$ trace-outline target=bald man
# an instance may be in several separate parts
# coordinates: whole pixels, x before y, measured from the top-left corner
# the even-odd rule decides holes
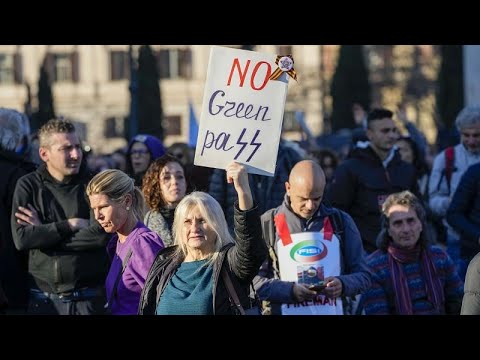
[[[260,299],[271,304],[264,312],[277,315],[282,314],[290,314],[292,307],[296,309],[294,314],[301,314],[301,307],[305,309],[305,315],[316,311],[307,308],[320,302],[333,301],[338,298],[352,297],[367,290],[371,283],[371,275],[366,263],[360,235],[356,225],[348,214],[339,210],[327,207],[322,202],[326,182],[324,172],[316,162],[309,160],[304,160],[299,162],[293,167],[285,184],[286,192],[282,205],[268,211],[262,215],[263,235],[270,248],[270,255],[262,265],[258,274],[254,280],[254,286]],[[289,238],[294,239],[301,233],[311,232],[311,239],[325,236],[324,227],[325,218],[328,218],[338,241],[331,241],[327,244],[330,249],[330,254],[340,254],[339,257],[328,260],[330,264],[339,263],[338,270],[332,274],[326,271],[322,288],[315,288],[308,284],[297,281],[280,281],[281,266],[278,262],[278,247],[287,242]],[[344,308],[343,313],[349,313],[345,306],[349,301],[343,301]],[[298,262],[299,269],[304,265]],[[281,218],[283,225],[274,225],[279,224]]]

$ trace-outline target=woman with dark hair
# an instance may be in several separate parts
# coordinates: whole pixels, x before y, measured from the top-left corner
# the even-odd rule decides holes
[[[143,179],[143,184],[142,189],[146,203],[150,210],[145,214],[144,221],[145,225],[158,234],[164,242],[165,246],[173,246],[172,227],[174,216],[175,208],[185,195],[187,187],[184,168],[181,162],[175,157],[169,154],[166,154],[151,163]]]
[[[372,271],[372,287],[363,297],[365,313],[369,315],[385,315],[389,314],[404,315],[420,315],[459,314],[463,292],[463,284],[450,257],[439,247],[430,245],[429,233],[426,229],[425,211],[419,200],[409,190],[389,195],[382,206],[382,221],[383,227],[377,239],[378,250],[369,255],[367,262]]]
[[[417,180],[419,188],[420,193],[427,204],[428,202],[427,198],[428,196],[428,183],[430,170],[426,161],[419,147],[415,141],[409,136],[402,136],[397,139],[396,144],[399,150],[402,160],[411,164],[415,167]]]
[[[322,149],[316,150],[311,151],[309,155],[320,165],[325,174],[327,185],[330,183],[333,178],[334,173],[339,163],[339,158],[337,154],[333,150],[326,148]]]

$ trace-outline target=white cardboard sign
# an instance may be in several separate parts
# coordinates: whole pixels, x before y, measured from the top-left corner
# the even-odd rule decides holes
[[[320,232],[307,232],[291,234],[292,243],[284,246],[281,240],[278,240],[276,245],[280,271],[280,276],[281,280],[312,285],[330,276],[336,276],[340,275],[340,244],[338,239],[334,233],[331,240],[325,240],[323,230]],[[343,308],[341,298],[329,299],[326,296],[319,294],[313,300],[295,304],[282,304],[282,315],[343,315]]]
[[[280,139],[288,82],[287,74],[283,73],[278,80],[269,80],[270,75],[279,67],[275,64],[276,55],[216,46],[211,48],[203,101],[194,164],[208,167],[224,169],[232,159],[247,166],[247,172],[270,176],[274,176],[278,148]]]

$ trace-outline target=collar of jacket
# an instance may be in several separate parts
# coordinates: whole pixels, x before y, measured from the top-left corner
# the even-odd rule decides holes
[[[42,162],[44,163],[40,164],[36,171],[39,174],[43,181],[46,181],[50,183],[57,184],[65,185],[81,183],[87,183],[88,181],[87,175],[88,175],[85,167],[81,166],[78,174],[67,177],[64,181],[60,182],[51,176],[47,168],[46,163]]]
[[[296,233],[305,232],[309,228],[311,223],[321,223],[321,227],[313,231],[319,231],[323,226],[323,220],[325,216],[329,216],[336,210],[323,204],[323,201],[314,214],[310,219],[305,219],[301,217],[294,213],[290,205],[290,200],[289,195],[285,194],[284,200],[281,206],[276,210],[275,215],[279,213],[284,213],[286,217],[287,224],[289,229],[292,234]]]

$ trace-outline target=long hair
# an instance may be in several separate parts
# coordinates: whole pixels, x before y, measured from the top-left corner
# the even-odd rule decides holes
[[[392,194],[388,196],[382,206],[382,213],[381,217],[382,229],[376,239],[377,247],[381,250],[386,252],[389,245],[393,240],[388,233],[389,224],[388,213],[390,208],[395,205],[399,205],[407,207],[414,210],[422,225],[422,231],[419,237],[418,244],[425,249],[431,242],[431,238],[426,221],[426,212],[423,206],[419,200],[414,194],[407,190],[401,192]]]
[[[169,154],[166,154],[153,161],[148,168],[143,178],[142,183],[142,191],[144,195],[145,199],[147,205],[151,210],[158,211],[166,205],[163,195],[161,191],[160,180],[160,174],[167,163],[171,163],[171,162],[179,164],[183,171],[185,177],[185,169],[182,163],[175,157]],[[185,180],[186,183],[186,177]]]
[[[223,210],[219,203],[210,195],[204,192],[200,192],[196,191],[184,197],[176,207],[172,229],[175,245],[179,245],[177,251],[186,257],[188,253],[188,249],[187,244],[182,237],[185,218],[196,206],[202,216],[206,220],[208,224],[215,232],[217,236],[214,246],[214,252],[207,263],[213,263],[218,256],[220,250],[224,245],[235,242],[229,232]]]
[[[414,160],[412,164],[415,168],[418,179],[425,174],[429,174],[429,169],[424,156],[421,151],[417,143],[409,136],[400,136],[397,140],[397,142],[402,141],[406,142],[410,147],[412,151]]]
[[[107,169],[102,171],[93,177],[88,184],[86,189],[87,197],[96,194],[104,194],[112,201],[116,203],[122,203],[128,194],[131,194],[132,198],[132,207],[133,213],[137,221],[143,221],[144,216],[146,211],[145,202],[143,195],[139,188],[134,186],[134,180],[120,170],[114,169]]]

